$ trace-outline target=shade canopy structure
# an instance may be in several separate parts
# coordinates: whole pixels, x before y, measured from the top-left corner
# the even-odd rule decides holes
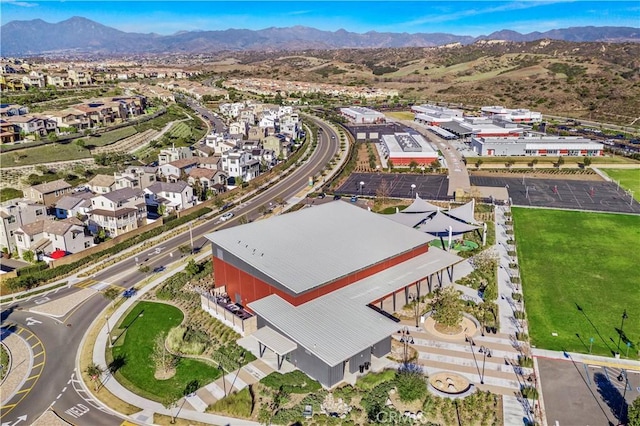
[[[475,200],[471,200],[471,201],[461,206],[452,209],[446,212],[447,215],[464,222],[471,224],[478,224],[474,216],[475,204]]]
[[[465,223],[446,215],[442,212],[438,211],[427,221],[418,227],[419,230],[438,237],[448,236],[450,231],[452,235],[458,235],[478,229],[478,226]]]
[[[420,198],[417,193],[415,199],[412,204],[402,211],[402,213],[407,214],[435,212],[441,209],[440,208]]]
[[[397,212],[393,214],[381,215],[384,217],[398,223],[411,227],[415,227],[421,223],[434,213],[433,212],[421,213],[411,213]]]
[[[55,259],[59,259],[65,256],[66,256],[66,251],[62,250],[54,250],[49,256],[50,258]]]

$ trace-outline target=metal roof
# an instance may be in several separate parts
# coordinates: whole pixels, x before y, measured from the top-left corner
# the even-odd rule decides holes
[[[334,201],[294,212],[207,234],[206,237],[216,245],[226,250],[247,264],[257,269],[296,295],[343,277],[428,243],[431,237],[406,226],[397,223],[344,201]]]
[[[285,355],[297,349],[297,344],[276,331],[267,326],[264,326],[250,335],[266,346],[278,355]]]
[[[428,252],[337,290],[296,307],[276,295],[272,295],[247,304],[255,313],[292,340],[331,366],[336,365],[393,334],[399,329],[399,325],[366,305],[427,277],[465,259],[434,247],[430,247]]]

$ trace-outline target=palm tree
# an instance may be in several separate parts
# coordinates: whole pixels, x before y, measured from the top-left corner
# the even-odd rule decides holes
[[[100,377],[104,371],[104,369],[100,366],[92,362],[88,366],[85,371],[88,374],[95,385],[94,390],[97,391]]]

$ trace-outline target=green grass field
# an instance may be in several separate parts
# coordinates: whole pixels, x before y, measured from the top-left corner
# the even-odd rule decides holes
[[[107,132],[104,133],[97,137],[94,136],[86,138],[86,145],[89,146],[99,147],[112,144],[125,138],[133,135],[137,133],[137,130],[132,126],[128,126],[122,128]]]
[[[385,115],[386,115],[399,120],[409,120],[413,121],[415,114],[411,112],[407,111],[397,111],[393,112],[386,112]]]
[[[535,209],[513,208],[516,241],[532,344],[539,348],[580,352],[588,352],[590,338],[594,337],[593,354],[611,355],[617,346],[622,314],[626,308],[628,317],[624,325],[624,333],[632,343],[629,356],[637,359],[640,348],[640,287],[638,283],[638,265],[640,261],[640,216]],[[620,345],[622,355],[627,354],[624,339]]]
[[[600,169],[604,172],[615,181],[619,181],[620,185],[626,189],[633,191],[635,200],[640,201],[640,168],[635,169]]]
[[[138,302],[118,326],[121,330],[129,324],[121,346],[118,341],[112,350],[112,359],[116,359],[120,356],[124,357],[124,364],[116,373],[118,380],[137,394],[161,402],[169,395],[182,396],[182,392],[190,382],[196,379],[201,387],[217,379],[221,374],[217,368],[202,361],[186,358],[180,358],[176,368],[176,374],[168,380],[158,380],[154,378],[155,368],[154,363],[151,359],[156,336],[181,323],[184,317],[181,310],[171,305],[151,302]],[[113,335],[118,335],[116,330]]]
[[[6,153],[0,154],[0,162],[3,167],[11,167],[29,165],[33,165],[52,162],[73,160],[91,157],[90,151],[73,143],[61,144],[57,143]]]

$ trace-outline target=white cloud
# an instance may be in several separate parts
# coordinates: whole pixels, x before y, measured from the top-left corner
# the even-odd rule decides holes
[[[0,4],[1,3],[9,4],[21,7],[37,7],[38,5],[37,3],[33,3],[21,1],[11,0],[0,0]]]

